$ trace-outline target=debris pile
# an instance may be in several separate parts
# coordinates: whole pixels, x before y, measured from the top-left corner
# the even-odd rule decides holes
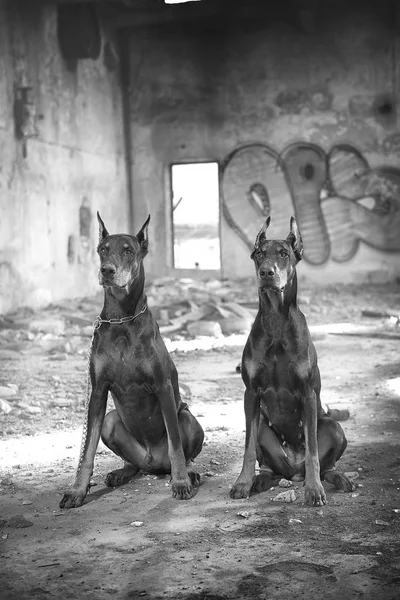
[[[159,324],[161,333],[174,340],[179,336],[194,338],[204,336],[216,337],[249,332],[257,311],[258,302],[254,282],[251,286],[249,279],[234,283],[215,279],[199,282],[188,278],[176,279],[168,277],[154,281],[147,289],[149,305],[152,309]]]

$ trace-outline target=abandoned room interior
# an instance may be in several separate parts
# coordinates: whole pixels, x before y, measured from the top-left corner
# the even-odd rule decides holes
[[[0,0],[0,563],[0,598],[21,600],[53,598],[134,598],[191,600],[270,599],[285,597],[395,599],[399,581],[400,475],[400,369],[398,359],[400,299],[400,3],[396,0],[17,0]],[[144,260],[148,303],[178,369],[181,395],[205,430],[205,445],[196,460],[201,486],[191,501],[173,501],[168,476],[142,474],[121,488],[104,488],[104,474],[117,460],[101,441],[86,502],[73,510],[59,509],[60,498],[76,471],[87,393],[87,349],[94,339],[93,322],[100,314],[103,292],[99,284],[99,213],[109,233],[136,235],[148,218],[148,252]],[[348,409],[351,416],[343,425],[348,441],[342,469],[354,476],[355,489],[347,495],[327,486],[327,506],[307,508],[301,484],[290,490],[292,501],[274,502],[280,488],[234,501],[228,493],[239,473],[245,440],[244,390],[238,366],[259,305],[252,253],[259,230],[270,217],[269,240],[287,240],[292,216],[300,229],[304,250],[297,268],[299,302],[318,352],[325,405]]]

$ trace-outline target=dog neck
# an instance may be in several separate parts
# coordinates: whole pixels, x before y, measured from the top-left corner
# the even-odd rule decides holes
[[[292,279],[288,283],[282,291],[269,288],[265,288],[259,291],[259,310],[263,322],[269,330],[271,327],[271,321],[278,323],[281,322],[287,321],[291,310],[297,310],[297,275],[295,271]]]
[[[147,303],[147,299],[144,293],[144,285],[145,277],[143,263],[140,263],[139,275],[124,288],[108,287],[104,289],[104,303],[102,311],[100,315],[102,319],[115,319],[124,317],[133,316],[139,313]]]

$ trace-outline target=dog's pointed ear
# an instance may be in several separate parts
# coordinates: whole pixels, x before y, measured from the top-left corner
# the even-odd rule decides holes
[[[140,230],[137,234],[137,238],[143,251],[147,253],[148,247],[148,228],[150,220],[150,213],[147,219]]]
[[[100,242],[101,244],[105,237],[107,237],[109,234],[101,217],[98,211],[97,212],[97,217],[99,225],[99,244]]]
[[[271,218],[269,215],[265,223],[257,235],[255,242],[254,248],[251,255],[252,259],[255,253],[263,243],[266,239],[266,232],[270,224]]]
[[[303,254],[303,243],[302,238],[295,219],[291,216],[290,225],[290,232],[287,237],[286,241],[291,245],[296,258],[299,262],[302,258]]]

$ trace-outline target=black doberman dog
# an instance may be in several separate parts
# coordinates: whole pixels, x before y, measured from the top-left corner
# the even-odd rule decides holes
[[[270,489],[277,477],[295,481],[305,480],[305,501],[313,505],[320,506],[326,503],[326,495],[320,479],[333,484],[336,488],[349,492],[354,490],[355,486],[347,476],[336,470],[335,465],[348,444],[340,424],[323,411],[320,399],[321,382],[316,353],[304,316],[297,305],[297,284],[296,265],[302,259],[303,249],[302,239],[295,220],[291,219],[290,232],[286,240],[266,240],[266,232],[271,220],[269,216],[257,237],[251,257],[255,264],[259,293],[259,310],[243,352],[241,372],[245,387],[244,403],[246,424],[245,447],[242,470],[230,493],[231,498],[247,498],[251,492],[259,492]],[[260,467],[260,474],[255,476],[256,458]]]
[[[124,460],[124,467],[107,474],[106,485],[113,487],[127,483],[141,470],[153,473],[171,473],[172,496],[179,499],[190,499],[201,481],[199,475],[194,471],[192,461],[201,452],[204,436],[202,428],[180,397],[177,371],[161,337],[158,326],[148,307],[144,287],[145,278],[143,260],[148,251],[148,229],[150,215],[136,236],[122,234],[110,235],[98,213],[100,266],[99,281],[104,289],[104,307],[96,321],[89,366],[91,389],[87,410],[87,419],[82,441],[81,453],[75,481],[71,491],[65,493],[60,503],[61,509],[81,506],[88,491],[93,470],[94,458],[100,437],[113,452]],[[112,395],[116,409],[106,414],[108,391]]]

